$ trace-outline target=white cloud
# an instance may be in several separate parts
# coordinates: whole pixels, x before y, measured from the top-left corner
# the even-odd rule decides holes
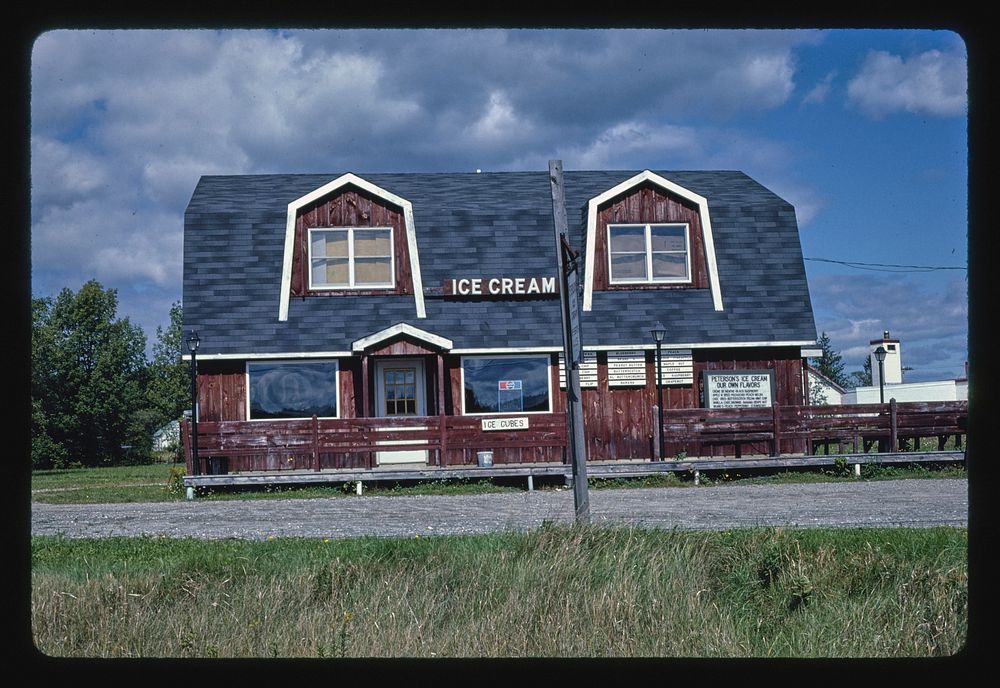
[[[957,53],[945,53],[938,50],[930,50],[907,59],[882,51],[873,51],[869,53],[859,73],[848,83],[848,95],[851,102],[870,116],[879,117],[899,111],[943,117],[964,115],[967,107],[967,69],[965,56]]]
[[[608,169],[658,166],[651,165],[649,161],[665,161],[659,166],[673,167],[672,160],[697,158],[700,148],[697,134],[692,128],[668,125],[656,126],[641,122],[622,122],[602,132],[593,140],[581,145],[563,148],[558,153],[566,166],[575,169]]]
[[[836,75],[836,71],[830,72],[821,80],[802,98],[802,105],[811,105],[823,103],[826,99],[832,87],[832,83]]]
[[[841,352],[848,369],[860,369],[869,349],[869,341],[879,337],[885,329],[901,340],[902,363],[915,369],[906,375],[908,381],[943,379],[961,374],[968,350],[968,298],[965,280],[951,280],[947,282],[918,281],[902,276],[850,275],[825,275],[811,278],[809,282],[818,333],[827,332],[835,349]]]
[[[55,140],[36,136],[31,138],[32,174],[32,203],[33,207],[67,206],[85,199],[108,187],[111,176],[107,159],[101,156]]]
[[[488,101],[481,116],[470,124],[465,130],[472,142],[479,143],[490,148],[501,147],[510,147],[527,134],[531,127],[518,116],[512,103],[503,91],[490,92]]]

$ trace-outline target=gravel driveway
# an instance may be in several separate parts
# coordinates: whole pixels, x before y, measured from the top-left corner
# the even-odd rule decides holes
[[[164,503],[85,505],[32,504],[32,534],[89,537],[164,535],[171,537],[265,539],[270,536],[342,538],[364,536],[420,536],[529,530],[547,521],[571,523],[575,514],[572,489],[459,496],[351,496],[323,499],[217,501],[198,500]],[[828,527],[894,527],[968,526],[968,487],[966,479],[918,480],[770,485],[732,485],[679,488],[602,489],[589,491],[591,520],[599,524],[633,524],[645,527],[689,529],[722,529],[761,526]]]

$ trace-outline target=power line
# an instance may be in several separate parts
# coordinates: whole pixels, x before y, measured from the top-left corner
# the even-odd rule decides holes
[[[804,260],[816,262],[822,262],[843,265],[854,268],[875,271],[900,273],[907,272],[926,272],[942,270],[967,270],[967,267],[955,266],[929,266],[869,263],[853,261],[847,261],[819,258],[804,258]]]

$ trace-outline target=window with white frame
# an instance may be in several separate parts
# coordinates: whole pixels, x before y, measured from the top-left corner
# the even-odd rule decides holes
[[[687,224],[608,224],[608,235],[610,284],[690,282],[690,260],[689,229]]]
[[[548,355],[499,355],[494,356],[464,356],[461,363],[462,367],[464,394],[464,414],[529,413],[551,413],[549,359]]]
[[[309,236],[310,289],[347,288],[392,288],[394,284],[393,227],[336,227],[332,228],[310,228]]]
[[[308,418],[315,416],[325,418],[335,418],[338,414],[338,363],[334,360],[318,360],[314,361],[256,361],[247,363],[248,388],[248,419],[253,420]]]

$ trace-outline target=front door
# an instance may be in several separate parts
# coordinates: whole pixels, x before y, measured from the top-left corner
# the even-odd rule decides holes
[[[387,418],[402,416],[426,416],[426,381],[423,359],[382,359],[375,362],[375,386],[376,416]],[[427,450],[377,451],[378,465],[408,463],[426,463],[428,455]],[[382,444],[391,445],[393,441],[386,441]],[[387,424],[386,430],[392,426]]]

